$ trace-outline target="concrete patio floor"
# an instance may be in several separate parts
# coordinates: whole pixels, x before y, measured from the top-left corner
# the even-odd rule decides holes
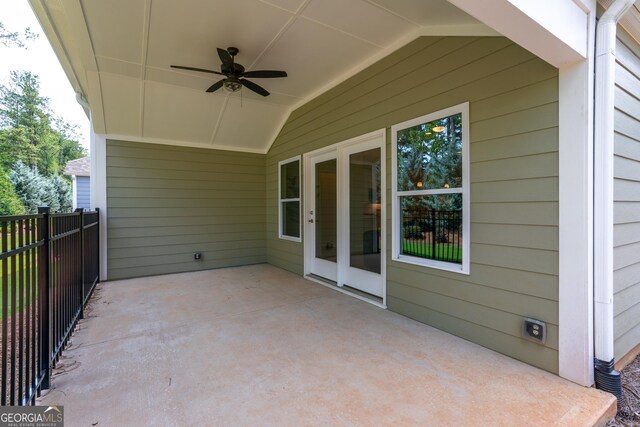
[[[258,265],[245,267],[110,282],[99,285],[89,316],[80,324],[54,378],[53,388],[41,397],[39,405],[64,405],[66,426],[191,425],[344,425],[559,426],[585,426],[600,423],[615,412],[614,396],[581,386],[399,315],[329,289],[272,266]]]

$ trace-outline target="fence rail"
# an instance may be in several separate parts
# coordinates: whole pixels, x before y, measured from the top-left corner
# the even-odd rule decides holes
[[[85,305],[99,279],[99,213],[78,211],[68,214],[50,214],[48,208],[40,208],[38,214],[34,215],[0,217],[0,293],[1,346],[0,350],[1,388],[1,405],[33,405],[40,390],[49,388],[51,371],[65,346],[78,320],[83,317]]]
[[[462,212],[458,210],[447,210],[421,209],[410,212],[403,212],[401,232],[402,239],[401,253],[422,258],[455,263],[462,263]]]

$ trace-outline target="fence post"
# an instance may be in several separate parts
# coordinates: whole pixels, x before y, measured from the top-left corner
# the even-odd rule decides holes
[[[80,311],[78,319],[84,319],[84,307],[85,285],[85,261],[86,263],[85,254],[85,233],[84,224],[85,226],[84,208],[78,208],[74,211],[79,214],[80,218],[80,258],[81,262],[80,275],[81,286],[80,293]]]
[[[43,215],[40,225],[40,238],[43,242],[39,256],[39,285],[40,293],[39,297],[40,327],[39,333],[40,347],[40,372],[44,371],[44,375],[38,393],[42,389],[47,389],[50,387],[51,371],[51,351],[52,345],[51,341],[52,337],[51,329],[52,323],[50,305],[50,267],[49,263],[50,253],[49,231],[50,212],[50,208],[46,206],[38,207],[38,213]]]
[[[101,272],[101,265],[100,267],[101,255],[100,237],[101,229],[101,224],[100,209],[96,206],[95,211],[97,214],[97,223],[96,228],[97,226],[96,241],[97,263],[97,280],[95,284],[100,283],[101,277],[100,278]]]
[[[431,210],[432,234],[432,253],[431,255],[432,259],[436,259],[436,238],[437,234],[436,225],[437,224],[435,216],[436,214],[436,210],[432,208]]]

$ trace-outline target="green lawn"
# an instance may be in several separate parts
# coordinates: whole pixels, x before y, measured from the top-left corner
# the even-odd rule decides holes
[[[16,308],[20,309],[23,308],[31,301],[27,299],[27,290],[26,283],[27,270],[18,265],[18,261],[16,261],[16,271],[12,271],[13,263],[9,262],[7,266],[8,270],[8,280],[7,287],[9,292],[8,295],[8,313],[11,313],[14,301],[20,297],[16,289],[16,295],[12,295],[13,282],[15,277],[20,277],[17,275],[22,274],[22,283],[25,283],[23,296],[24,300],[22,304]],[[38,270],[36,265],[35,270],[32,270],[31,285],[31,293],[30,297],[33,298],[37,293],[36,287]],[[2,306],[1,303],[3,295],[3,287],[0,285],[0,311]],[[2,274],[3,263],[8,260],[0,261],[0,274]],[[23,266],[26,265],[27,258],[25,255],[23,263]],[[5,313],[0,313],[0,319],[4,317]]]
[[[401,253],[405,255],[415,256],[428,259],[432,259],[440,261],[461,263],[462,257],[462,248],[460,245],[444,244],[436,244],[434,256],[433,249],[431,244],[426,242],[403,239]]]

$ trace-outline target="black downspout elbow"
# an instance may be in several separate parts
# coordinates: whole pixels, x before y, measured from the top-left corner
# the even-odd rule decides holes
[[[595,378],[596,388],[615,395],[617,399],[617,408],[620,412],[622,400],[622,385],[620,372],[615,370],[614,367],[615,362],[614,359],[607,362],[595,358],[594,363],[595,372],[594,370]]]

